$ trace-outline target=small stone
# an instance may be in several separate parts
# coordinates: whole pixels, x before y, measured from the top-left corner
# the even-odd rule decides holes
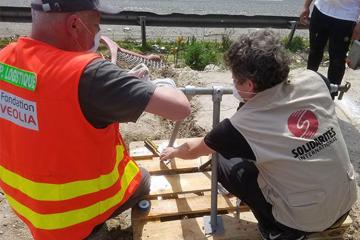
[[[206,66],[204,70],[205,71],[219,71],[220,69],[221,68],[213,64],[210,64]]]

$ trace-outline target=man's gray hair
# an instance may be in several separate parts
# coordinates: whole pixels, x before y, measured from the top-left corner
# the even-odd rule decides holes
[[[282,45],[281,45],[279,37],[273,31],[265,29],[253,32],[249,34],[242,34],[237,41],[233,43],[233,44],[225,55],[225,62],[230,68],[235,78],[241,83],[248,79],[252,81],[255,86],[255,90],[259,92],[272,87],[279,83],[287,80],[289,72],[289,60]]]

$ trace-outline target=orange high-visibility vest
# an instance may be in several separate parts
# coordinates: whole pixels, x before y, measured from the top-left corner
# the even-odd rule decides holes
[[[99,58],[98,54],[88,53],[66,52],[30,38],[21,38],[15,43],[11,44],[0,51],[0,184],[10,205],[17,214],[29,227],[35,239],[82,239],[89,235],[94,227],[104,221],[135,192],[141,179],[141,171],[128,155],[117,124],[112,124],[103,129],[96,129],[85,119],[80,107],[78,97],[78,83],[85,66],[94,59]]]

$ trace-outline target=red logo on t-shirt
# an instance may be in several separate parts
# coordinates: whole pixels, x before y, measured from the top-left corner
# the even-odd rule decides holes
[[[294,136],[308,139],[314,136],[317,132],[319,123],[314,113],[308,110],[298,110],[290,115],[288,119],[288,128],[290,131]]]

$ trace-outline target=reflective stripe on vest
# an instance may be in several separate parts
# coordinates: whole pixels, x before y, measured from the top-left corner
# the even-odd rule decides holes
[[[27,219],[37,228],[51,230],[64,228],[73,225],[89,220],[105,212],[119,203],[123,199],[125,191],[135,176],[139,173],[139,169],[133,161],[129,161],[125,168],[126,174],[123,174],[121,181],[121,189],[112,197],[85,208],[54,214],[40,214],[35,212],[8,195],[6,197],[9,203],[17,213],[23,216]],[[105,185],[100,183],[106,178],[106,185],[113,184],[117,181],[119,176],[118,174],[117,167],[123,158],[124,146],[117,146],[117,159],[115,168],[110,174],[91,180],[85,181],[84,185],[76,183],[58,184],[60,185],[51,184],[51,188],[56,188],[58,192],[62,191],[67,197],[71,196],[75,197],[89,193],[87,184],[98,184],[104,187]],[[32,184],[31,187],[35,187],[37,191],[42,191],[41,195],[43,199],[62,200],[65,198],[56,198],[53,190],[48,196],[46,192],[49,184],[39,183],[35,183],[5,170],[9,174],[19,177],[15,180],[21,180],[20,185],[24,182],[26,184]],[[90,188],[94,191],[98,191],[101,189]],[[61,190],[62,186],[66,186],[65,188]],[[82,189],[83,185],[87,190]],[[19,190],[24,192],[24,190],[17,189]]]
[[[112,171],[108,175],[103,175],[96,179],[79,181],[62,184],[53,184],[34,182],[8,170],[0,165],[0,172],[1,180],[8,185],[22,192],[31,198],[36,200],[47,201],[60,201],[69,199],[81,196],[87,194],[99,191],[100,190],[105,189],[113,185],[119,178],[119,174],[118,167],[120,163],[124,156],[124,151],[125,149],[123,145],[118,145],[117,150],[116,163]]]

